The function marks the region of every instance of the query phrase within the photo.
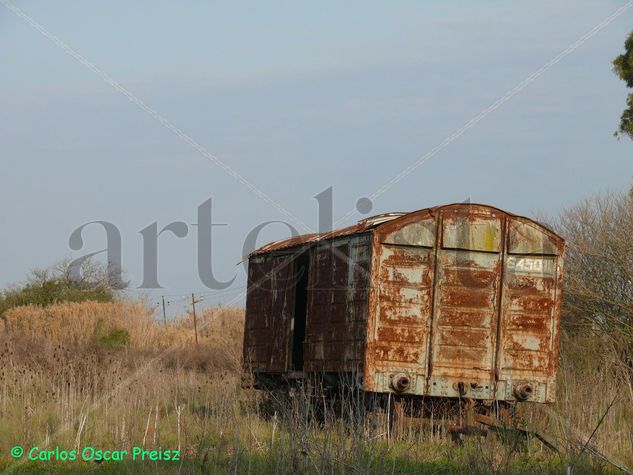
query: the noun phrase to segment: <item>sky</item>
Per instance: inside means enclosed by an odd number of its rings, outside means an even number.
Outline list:
[[[0,288],[23,280],[29,270],[105,248],[105,231],[98,224],[85,227],[81,251],[69,248],[69,235],[83,224],[99,220],[112,222],[122,234],[122,263],[132,296],[142,296],[154,305],[165,294],[173,305],[189,293],[204,294],[205,303],[242,304],[244,287],[243,244],[250,230],[267,221],[285,221],[302,231],[319,226],[316,195],[332,186],[334,221],[354,210],[357,199],[369,196],[427,154],[627,2],[582,0],[567,1],[341,2],[109,2],[13,0],[13,4],[208,151],[222,166],[209,159],[7,8],[0,3],[0,155],[3,179],[0,188]],[[610,68],[633,25],[632,7],[375,199],[371,214],[412,210],[469,199],[528,216],[538,213],[553,215],[596,192],[629,189],[633,172],[633,142],[613,138],[628,91]],[[197,275],[197,206],[212,199],[212,258],[215,278],[234,283],[224,292],[210,291]],[[143,229],[156,222],[159,229],[177,220],[188,224],[188,235],[179,238],[166,232],[158,237],[158,277],[163,289],[139,289],[143,279]],[[288,226],[277,222],[264,227],[257,244],[288,236]],[[367,216],[356,213],[340,224],[349,225]]]

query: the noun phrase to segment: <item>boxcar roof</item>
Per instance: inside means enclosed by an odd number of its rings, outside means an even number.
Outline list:
[[[511,213],[489,205],[472,203],[452,203],[454,204],[443,205],[407,212],[386,213],[364,219],[353,225],[322,233],[310,233],[268,243],[253,251],[249,256],[271,253],[322,241],[329,240],[375,230],[388,224],[392,227],[398,227],[399,222],[405,223],[410,222],[412,215],[429,215],[433,216],[439,211],[446,208],[464,208],[473,207],[486,208],[497,211],[513,218],[517,218],[523,221],[529,222],[536,226],[559,241],[564,241],[561,236],[542,224],[529,218]]]

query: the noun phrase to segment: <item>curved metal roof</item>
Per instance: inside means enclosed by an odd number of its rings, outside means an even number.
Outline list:
[[[385,213],[364,219],[353,225],[322,233],[310,233],[292,237],[285,239],[271,242],[264,245],[252,252],[249,257],[311,244],[321,241],[333,239],[352,235],[375,230],[380,228],[388,224],[396,227],[399,221],[406,222],[413,214],[428,214],[433,215],[442,209],[454,207],[480,207],[492,209],[511,217],[529,222],[553,236],[562,241],[562,237],[546,226],[530,218],[511,213],[490,205],[474,203],[453,203],[450,204],[421,209],[409,212],[399,212]]]

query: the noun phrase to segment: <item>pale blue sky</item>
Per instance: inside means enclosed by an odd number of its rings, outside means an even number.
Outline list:
[[[351,209],[359,197],[369,195],[609,15],[625,1],[518,2],[150,2],[20,1],[15,4],[308,224],[317,227],[315,194],[333,185],[336,219]],[[160,227],[177,220],[196,223],[196,206],[213,196],[215,221],[228,224],[215,232],[214,254],[217,277],[225,280],[237,274],[236,285],[244,285],[244,271],[237,266],[245,233],[264,220],[284,219],[281,214],[186,144],[0,4],[0,132],[2,175],[0,218],[0,285],[21,280],[31,267],[48,265],[73,254],[66,244],[71,231],[83,223],[101,218],[117,225],[123,234],[123,264],[134,286],[141,282],[141,229],[157,219]],[[594,191],[628,188],[633,172],[633,141],[612,138],[628,91],[611,71],[611,60],[622,51],[624,38],[633,27],[633,8],[377,200],[373,211],[411,210],[470,198],[522,214],[555,213]],[[166,294],[205,290],[196,272],[194,227],[187,238],[161,237],[159,273]],[[86,252],[104,247],[103,233],[97,228],[86,234]],[[269,229],[262,240],[284,237],[287,231],[281,226]]]

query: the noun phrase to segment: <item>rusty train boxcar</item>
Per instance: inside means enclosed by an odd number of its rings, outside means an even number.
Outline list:
[[[558,354],[564,239],[537,222],[486,205],[454,204],[405,213],[389,213],[364,220],[353,226],[327,233],[304,235],[266,245],[250,254],[244,342],[244,373],[252,376],[257,387],[316,375],[351,376],[365,392],[440,397],[464,397],[478,400],[554,402]]]

